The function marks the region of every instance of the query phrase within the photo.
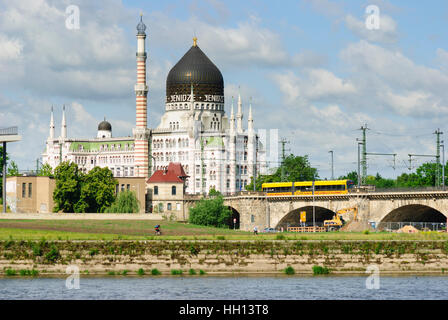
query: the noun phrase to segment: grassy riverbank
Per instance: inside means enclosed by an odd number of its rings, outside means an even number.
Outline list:
[[[448,241],[358,241],[354,240],[342,241],[307,241],[301,240],[287,241],[283,240],[271,241],[223,241],[219,240],[209,241],[186,240],[180,241],[128,241],[124,240],[100,241],[51,241],[42,239],[38,241],[12,240],[0,241],[0,271],[4,276],[63,275],[69,265],[76,265],[82,273],[92,275],[152,275],[215,274],[266,274],[270,273],[285,274],[365,274],[367,266],[376,265],[383,273],[400,274],[443,274],[448,272]]]
[[[18,240],[37,240],[43,238],[50,240],[148,240],[156,239],[161,240],[264,240],[370,240],[448,240],[448,234],[436,232],[422,232],[415,234],[411,234],[380,232],[338,232],[316,233],[278,233],[253,235],[251,232],[200,226],[177,222],[138,220],[8,220],[0,220],[0,240],[7,240],[12,238]],[[155,237],[153,227],[157,224],[161,224],[163,235]]]

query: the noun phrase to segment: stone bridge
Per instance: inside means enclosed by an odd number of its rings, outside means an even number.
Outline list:
[[[412,192],[386,192],[353,193],[342,195],[315,195],[313,201],[313,196],[273,196],[267,197],[263,193],[249,192],[234,196],[225,197],[225,204],[233,210],[233,218],[237,219],[237,228],[250,231],[257,225],[260,230],[266,227],[285,228],[289,225],[299,225],[300,211],[306,211],[307,223],[313,223],[313,205],[315,214],[314,215],[316,223],[321,223],[327,219],[331,219],[338,210],[354,207],[358,207],[358,221],[365,222],[376,222],[377,226],[381,222],[431,222],[446,223],[448,214],[448,191],[414,191]]]

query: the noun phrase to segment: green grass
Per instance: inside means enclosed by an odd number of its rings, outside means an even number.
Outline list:
[[[424,232],[413,234],[378,232],[348,232],[300,233],[265,234],[260,233],[256,236],[251,232],[200,226],[177,222],[140,220],[18,220],[0,219],[0,240],[38,240],[42,238],[49,240],[156,240],[398,240],[448,240],[448,233]],[[163,235],[154,237],[153,226],[161,223]],[[36,247],[35,255],[41,254]]]
[[[183,273],[183,271],[181,270],[172,269],[171,271],[171,275],[182,275]]]

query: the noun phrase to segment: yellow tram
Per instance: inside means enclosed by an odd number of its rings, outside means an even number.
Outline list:
[[[266,193],[267,196],[296,195],[312,195],[313,181],[303,181],[299,182],[282,182],[262,183],[262,191]],[[314,195],[331,194],[347,194],[350,189],[354,187],[354,184],[352,180],[325,180],[321,181],[314,181]]]

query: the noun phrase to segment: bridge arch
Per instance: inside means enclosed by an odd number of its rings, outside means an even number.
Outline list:
[[[416,223],[416,227],[419,229],[426,227],[430,227],[430,223],[441,224],[447,222],[447,217],[443,213],[436,209],[430,206],[421,204],[408,204],[394,209],[388,213],[381,219],[378,227],[379,229],[390,228],[394,229],[398,227],[398,223],[404,222],[405,223]]]
[[[231,211],[231,215],[229,223],[229,228],[234,229],[232,228],[239,229],[240,229],[240,224],[241,216],[238,210],[231,206],[227,206],[230,210]],[[235,225],[234,223],[234,219],[236,219]]]
[[[300,212],[305,211],[306,213],[306,226],[313,226],[313,206],[304,206],[291,211],[282,218],[275,227],[277,229],[285,228],[283,229],[286,230],[288,226],[300,226]],[[314,213],[316,225],[320,226],[323,225],[324,220],[332,219],[335,214],[335,212],[324,207],[315,206],[315,215]]]

